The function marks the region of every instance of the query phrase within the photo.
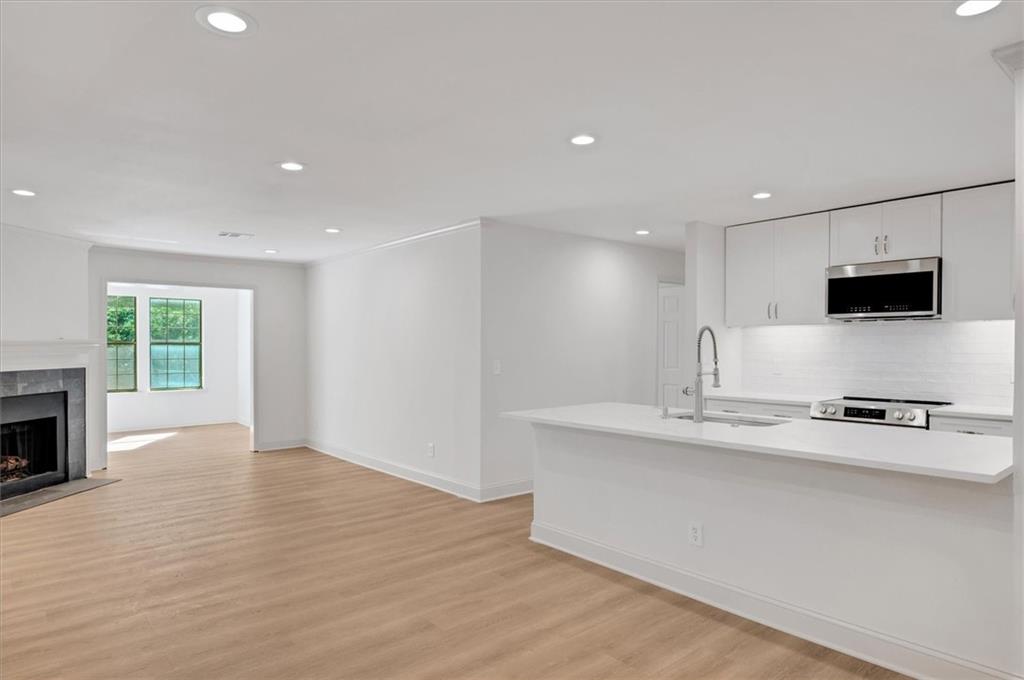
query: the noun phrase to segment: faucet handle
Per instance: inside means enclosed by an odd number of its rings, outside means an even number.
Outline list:
[[[712,388],[719,388],[721,387],[719,370],[717,366],[713,369],[713,381]]]
[[[688,396],[694,396],[694,387],[689,385],[682,388],[681,391],[683,395]]]

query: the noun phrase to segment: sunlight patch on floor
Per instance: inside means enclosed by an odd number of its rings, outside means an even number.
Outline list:
[[[156,442],[175,436],[178,431],[168,432],[150,433],[135,435],[130,435],[114,439],[108,442],[108,452],[119,452],[135,450]]]

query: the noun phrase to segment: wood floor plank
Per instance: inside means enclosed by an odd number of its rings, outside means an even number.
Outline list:
[[[111,453],[107,475],[124,481],[0,519],[0,675],[5,680],[418,679],[503,679],[804,678],[818,680],[895,679],[897,674],[530,542],[531,498],[526,496],[480,505],[304,449],[258,454],[247,452],[248,431],[238,425],[173,429],[134,450]]]

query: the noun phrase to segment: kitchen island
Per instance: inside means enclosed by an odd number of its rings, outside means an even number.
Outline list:
[[[1021,616],[1012,481],[1012,442],[1005,438],[859,424],[793,420],[762,428],[664,418],[651,406],[604,403],[505,414],[534,424],[535,439],[533,540],[814,641],[918,677],[989,678],[1021,673]]]

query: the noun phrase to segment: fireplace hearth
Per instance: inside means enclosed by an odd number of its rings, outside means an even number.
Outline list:
[[[85,370],[80,368],[7,372],[0,373],[0,495],[4,499],[86,476],[85,443]]]

